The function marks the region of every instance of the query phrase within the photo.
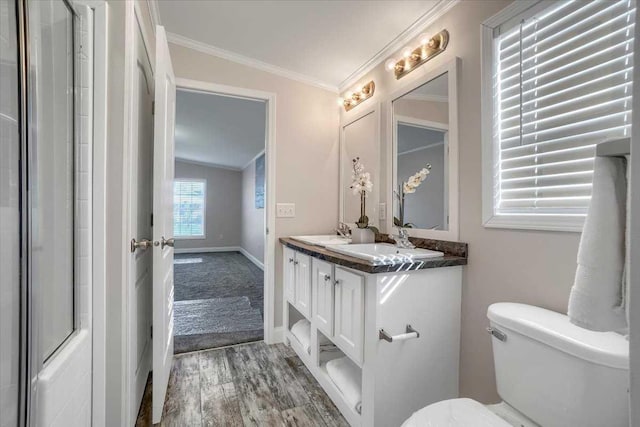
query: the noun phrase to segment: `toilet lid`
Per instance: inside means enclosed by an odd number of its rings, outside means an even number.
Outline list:
[[[492,412],[486,407],[480,403],[471,399],[464,398],[441,401],[430,405],[414,413],[401,427],[512,427],[510,424]]]

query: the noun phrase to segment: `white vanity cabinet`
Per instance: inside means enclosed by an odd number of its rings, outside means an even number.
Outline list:
[[[311,257],[288,248],[284,248],[283,256],[284,262],[283,271],[285,294],[287,301],[291,302],[301,314],[309,319],[311,315]]]
[[[458,397],[458,378],[462,266],[458,265],[409,271],[398,268],[390,272],[368,272],[332,263],[325,251],[321,260],[310,251],[301,252],[285,246],[285,341],[290,345],[352,426],[399,426],[415,411],[437,401]],[[347,356],[362,372],[360,412],[350,405],[329,376],[326,365],[329,360]],[[304,351],[289,329],[303,317],[310,321],[310,352]],[[309,301],[299,295],[307,276],[310,287]],[[384,339],[385,335],[394,338],[391,343]],[[410,330],[419,333],[406,335]]]

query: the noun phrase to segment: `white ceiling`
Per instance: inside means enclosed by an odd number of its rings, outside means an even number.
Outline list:
[[[233,53],[304,76],[321,84],[336,88],[362,66],[369,61],[438,4],[440,0],[348,1],[318,0],[312,1],[263,1],[257,0],[229,1],[157,0],[160,21],[168,32]]]
[[[178,90],[177,94],[176,107],[175,145],[175,158],[235,169],[242,169],[265,148],[265,135],[266,103],[259,101],[228,97],[204,93]]]

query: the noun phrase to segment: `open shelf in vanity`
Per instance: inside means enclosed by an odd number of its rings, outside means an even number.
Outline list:
[[[389,266],[373,266],[363,261],[289,239],[280,239],[284,246],[285,340],[294,350],[352,426],[378,426],[399,425],[415,411],[433,402],[458,396],[458,367],[460,324],[461,266],[466,264],[466,245],[460,243],[463,252],[449,253],[443,258],[420,263]],[[347,383],[359,391],[361,404],[356,407],[352,392],[348,400],[330,376],[327,367],[329,360],[348,358],[332,364],[334,374],[337,365],[350,367],[351,377],[360,378]],[[291,330],[301,320],[308,322],[309,352]],[[395,337],[407,333],[407,325],[418,332],[401,341],[388,342],[380,338],[380,329]]]

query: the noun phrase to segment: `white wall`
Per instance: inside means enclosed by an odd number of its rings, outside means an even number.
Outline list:
[[[273,232],[277,241],[279,237],[304,234],[325,234],[336,227],[338,217],[338,117],[337,94],[197,51],[189,48],[170,44],[171,56],[176,77],[271,92],[276,94],[276,126],[275,131],[276,147],[275,188],[276,202],[296,203],[296,218],[276,218]],[[282,246],[276,243],[275,326],[282,325],[283,298],[282,279]]]
[[[196,238],[192,239],[184,238],[176,239],[175,249],[194,249],[215,248],[236,247],[240,246],[242,231],[242,185],[243,175],[241,171],[212,167],[176,160],[175,165],[175,179],[181,178],[202,179],[206,181],[205,232],[205,238]]]
[[[446,51],[418,69],[398,80],[381,64],[359,81],[376,80],[376,94],[362,105],[385,100],[389,94],[418,79],[434,67],[460,56],[459,99],[460,240],[469,243],[469,263],[464,269],[462,316],[460,383],[461,394],[487,403],[499,401],[495,386],[491,342],[485,330],[488,323],[486,316],[487,307],[493,302],[508,301],[527,303],[566,313],[569,292],[574,278],[577,250],[580,234],[573,233],[487,229],[482,225],[481,172],[480,35],[480,24],[509,4],[509,0],[487,0],[483,1],[462,1],[424,30],[428,35],[446,28],[450,34],[450,41]],[[390,139],[383,119],[383,154]],[[358,114],[359,106],[343,116]]]
[[[242,215],[241,238],[241,247],[252,257],[260,263],[264,263],[265,225],[265,208],[259,209],[255,207],[255,174],[256,160],[254,159],[242,172]]]

